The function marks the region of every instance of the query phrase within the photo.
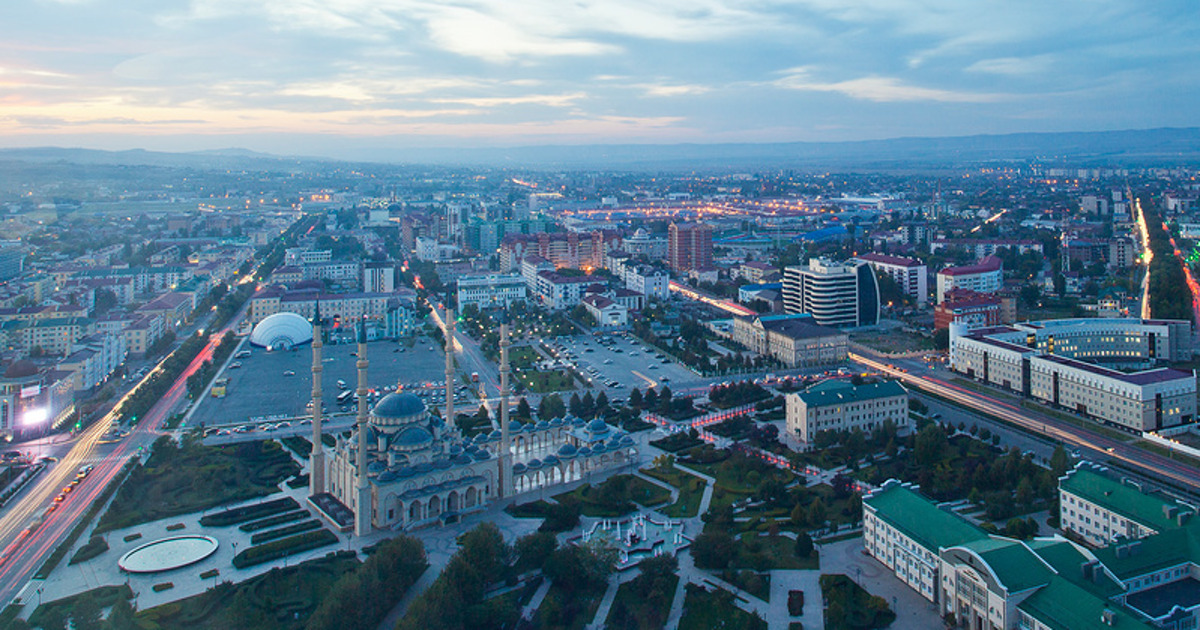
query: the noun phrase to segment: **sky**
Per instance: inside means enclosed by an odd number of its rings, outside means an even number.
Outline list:
[[[0,147],[49,146],[183,151],[235,147],[275,153],[348,157],[360,150],[387,147],[479,147],[568,144],[831,141],[1052,131],[1093,131],[1200,125],[1200,10],[1193,0],[109,0],[6,0],[0,14]]]

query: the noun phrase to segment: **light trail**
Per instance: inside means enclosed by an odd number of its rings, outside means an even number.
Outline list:
[[[1033,433],[1042,435],[1074,447],[1081,447],[1103,452],[1110,458],[1121,462],[1134,469],[1144,471],[1150,475],[1168,479],[1187,488],[1200,487],[1200,471],[1165,457],[1068,423],[1049,417],[1031,415],[977,392],[966,392],[936,379],[918,376],[895,369],[887,364],[853,353],[849,353],[850,360],[873,368],[912,387],[941,397],[968,408],[1000,419]]]
[[[691,299],[714,307],[736,315],[752,316],[758,313],[731,301],[719,299],[704,292],[684,286],[675,281],[669,281],[669,290]]]

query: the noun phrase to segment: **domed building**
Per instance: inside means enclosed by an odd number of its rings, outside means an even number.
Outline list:
[[[500,429],[465,439],[457,427],[430,413],[419,396],[399,390],[382,398],[359,424],[348,439],[338,436],[328,469],[329,493],[357,515],[360,495],[370,506],[370,526],[379,529],[411,529],[454,522],[466,513],[481,510],[497,498],[581,479],[585,474],[623,465],[636,453],[631,436],[599,419],[590,422],[568,417],[534,423],[511,422],[507,447],[512,462],[507,481],[502,470],[503,433]],[[359,491],[359,445],[364,444],[365,487]],[[360,345],[360,357],[365,358],[365,345]]]
[[[289,312],[281,312],[270,315],[257,324],[252,330],[249,341],[252,345],[265,348],[269,350],[285,350],[313,341],[313,327],[303,316]]]

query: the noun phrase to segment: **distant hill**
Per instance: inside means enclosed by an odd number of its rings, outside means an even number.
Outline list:
[[[1200,128],[1162,128],[1158,129],[1095,132],[1032,133],[933,138],[904,138],[851,142],[823,142],[708,144],[644,144],[523,146],[494,148],[362,148],[351,153],[354,162],[542,168],[651,169],[828,168],[874,170],[938,170],[957,166],[1037,160],[1047,164],[1060,163],[1085,166],[1163,166],[1200,163]],[[118,165],[140,165],[248,170],[301,170],[324,164],[348,162],[329,158],[276,156],[242,149],[231,149],[186,153],[155,152],[142,150],[108,151],[46,147],[22,149],[0,149],[0,160]]]

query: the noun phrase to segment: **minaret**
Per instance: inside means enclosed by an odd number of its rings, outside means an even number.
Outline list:
[[[508,336],[508,325],[506,321],[501,324],[500,335],[500,359],[499,373],[500,383],[499,416],[501,427],[501,442],[499,454],[499,482],[497,490],[498,497],[503,498],[513,494],[512,464],[509,422],[509,397],[510,393],[508,388],[509,368],[508,348],[510,344]]]
[[[365,320],[360,320],[358,326],[357,369],[358,373],[357,392],[358,397],[357,418],[358,441],[357,448],[356,470],[355,535],[364,536],[371,532],[372,508],[367,477],[367,400],[368,396],[367,373],[368,363],[367,356]]]
[[[313,330],[312,353],[313,357],[312,372],[312,401],[313,406],[312,419],[312,448],[310,456],[310,494],[315,495],[325,492],[325,477],[324,446],[322,440],[322,373],[323,369],[322,356],[322,323],[319,307],[319,301],[317,301],[312,322]]]
[[[446,361],[445,370],[446,403],[444,420],[447,427],[455,427],[454,404],[453,400],[454,388],[454,367],[455,327],[454,310],[447,306],[446,311],[445,357]]]

